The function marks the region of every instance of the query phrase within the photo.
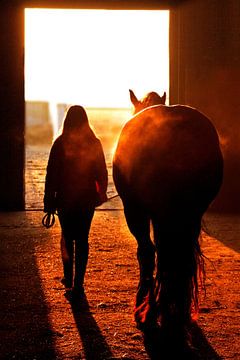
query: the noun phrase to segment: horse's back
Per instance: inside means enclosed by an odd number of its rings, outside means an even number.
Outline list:
[[[130,197],[149,206],[159,206],[159,201],[163,204],[178,198],[180,202],[184,198],[201,197],[204,192],[206,206],[212,201],[218,191],[222,178],[222,157],[217,133],[211,122],[205,115],[190,107],[178,105],[172,106],[157,105],[146,109],[134,116],[124,127],[120,136],[113,163],[113,174],[116,187],[122,199],[126,200]]]

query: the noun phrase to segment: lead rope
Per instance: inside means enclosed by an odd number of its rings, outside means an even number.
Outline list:
[[[55,221],[55,215],[57,215],[57,213],[47,213],[43,216],[42,221],[42,225],[48,229],[52,227],[54,225]]]
[[[59,215],[55,212],[56,213],[49,213],[51,212],[47,213],[43,216],[42,221],[42,225],[48,229],[52,227],[54,225],[55,221],[55,215]],[[117,194],[107,199],[109,200],[106,201],[112,200],[114,198],[120,196]]]

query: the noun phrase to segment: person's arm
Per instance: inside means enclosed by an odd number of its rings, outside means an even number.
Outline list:
[[[57,185],[59,170],[58,172],[59,162],[59,150],[57,145],[55,141],[52,147],[49,156],[46,172],[45,182],[44,203],[44,212],[50,213],[54,213],[56,210],[56,197]]]

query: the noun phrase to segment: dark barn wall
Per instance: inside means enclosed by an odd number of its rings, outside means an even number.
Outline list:
[[[195,107],[210,117],[217,128],[220,135],[225,164],[223,185],[218,197],[213,205],[213,209],[221,211],[240,211],[240,103],[238,93],[240,78],[240,2],[236,0],[209,0],[205,1],[199,0],[185,2],[186,3],[171,13],[170,48],[170,87],[171,91],[170,98],[171,103],[184,103]]]
[[[24,59],[23,26],[23,13],[20,7],[0,4],[0,45],[1,49],[0,62],[0,210],[19,210],[24,209]]]
[[[216,209],[226,211],[240,210],[240,168],[239,163],[240,145],[240,103],[238,97],[238,86],[240,82],[240,42],[239,38],[240,26],[240,2],[236,0],[203,0],[164,1],[156,0],[148,1],[144,0],[120,1],[113,0],[105,1],[55,1],[51,0],[33,1],[12,1],[2,0],[0,7],[0,44],[1,48],[0,63],[0,97],[1,101],[0,112],[0,210],[24,210],[24,204],[24,76],[24,7],[102,8],[117,9],[163,9],[170,8],[170,99],[171,103],[182,103],[194,106],[212,118],[222,138],[225,163],[224,186],[215,204]]]

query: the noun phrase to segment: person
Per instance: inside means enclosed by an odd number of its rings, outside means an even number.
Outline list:
[[[69,108],[63,123],[62,133],[57,137],[52,146],[50,152],[46,171],[44,201],[44,212],[52,214],[57,210],[62,232],[61,246],[64,277],[62,281],[65,285],[66,291],[76,295],[84,293],[84,278],[87,266],[89,249],[88,238],[91,224],[96,206],[100,205],[108,199],[106,194],[108,179],[106,164],[104,155],[101,143],[94,133],[89,124],[87,115],[85,110],[82,106],[74,105]],[[75,267],[74,265],[74,253],[75,255]],[[73,270],[75,268],[75,274]]]

